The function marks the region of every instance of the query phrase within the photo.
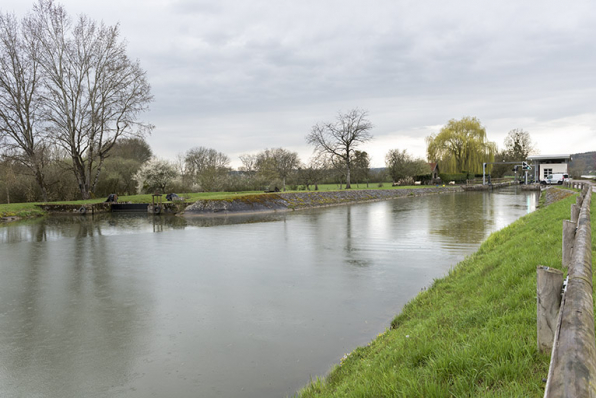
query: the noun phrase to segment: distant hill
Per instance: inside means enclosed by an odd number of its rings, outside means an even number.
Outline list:
[[[590,152],[580,153],[576,154],[572,154],[572,160],[569,165],[569,173],[572,177],[576,178],[581,175],[590,174],[596,174],[596,151],[592,151]]]

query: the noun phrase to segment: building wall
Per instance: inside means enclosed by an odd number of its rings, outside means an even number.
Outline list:
[[[539,180],[544,180],[547,174],[568,173],[568,163],[545,163],[539,165]]]

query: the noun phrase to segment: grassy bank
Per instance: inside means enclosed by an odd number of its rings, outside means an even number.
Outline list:
[[[536,353],[536,265],[560,268],[562,221],[570,218],[570,206],[576,199],[572,196],[528,215],[489,237],[475,253],[459,264],[444,278],[439,280],[404,307],[403,311],[393,320],[391,327],[365,347],[361,347],[343,358],[325,379],[317,379],[299,393],[302,397],[542,397],[550,357]],[[593,251],[596,247],[596,222],[592,220]],[[592,215],[596,209],[593,201]]]
[[[36,207],[39,202],[33,203],[0,204],[0,217],[12,217],[27,218],[46,215],[44,211]],[[187,202],[192,203],[198,200],[227,200],[237,198],[242,196],[264,194],[262,191],[247,191],[243,192],[215,192],[187,193],[179,194]],[[413,186],[391,187],[391,184],[386,183],[381,186],[378,184],[370,184],[370,188],[366,188],[365,184],[354,185],[353,190],[360,189],[411,189],[413,188],[424,189],[426,186]],[[140,203],[152,203],[152,194],[144,194],[142,195],[119,196],[119,201],[123,202]],[[71,204],[76,205],[89,204],[103,202],[106,198],[99,198],[87,200],[50,202],[54,204]],[[326,185],[319,185],[319,191],[335,191],[339,190],[339,186],[334,184],[328,184]],[[287,191],[290,192],[305,192],[303,191]],[[161,198],[165,201],[165,196]]]

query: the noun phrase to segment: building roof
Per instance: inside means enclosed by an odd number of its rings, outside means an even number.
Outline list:
[[[528,156],[528,160],[534,161],[535,160],[550,160],[567,159],[571,159],[571,155],[569,154],[556,154],[554,155],[542,155]]]

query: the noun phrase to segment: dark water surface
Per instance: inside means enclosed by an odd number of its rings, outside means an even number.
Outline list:
[[[459,193],[328,208],[277,215],[187,220],[176,217],[119,214],[99,216],[56,217],[0,226],[0,397],[279,397],[290,396],[312,378],[323,375],[346,353],[368,342],[385,329],[404,304],[479,246],[488,235],[535,209],[537,194],[510,189],[486,193]]]

